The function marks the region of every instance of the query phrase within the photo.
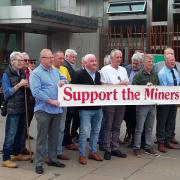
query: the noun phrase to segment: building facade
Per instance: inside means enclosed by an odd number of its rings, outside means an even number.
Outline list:
[[[103,64],[103,57],[111,51],[111,49],[117,48],[123,50],[124,62],[128,63],[133,52],[137,49],[154,54],[163,53],[163,49],[167,46],[171,46],[175,49],[177,61],[180,57],[179,48],[180,43],[179,32],[180,27],[178,23],[180,18],[180,0],[165,0],[161,1],[153,0],[50,0],[0,0],[0,67],[2,70],[8,59],[10,52],[13,50],[27,51],[32,58],[38,59],[39,53],[42,48],[50,48],[54,51],[59,49],[64,50],[68,48],[74,48],[78,53],[78,62],[87,53],[94,53],[98,58],[101,67]]]

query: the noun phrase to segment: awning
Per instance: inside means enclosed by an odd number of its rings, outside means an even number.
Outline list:
[[[37,33],[43,33],[45,34],[59,32],[93,32],[97,31],[98,24],[98,20],[95,18],[84,17],[66,13],[39,8],[30,5],[26,6],[8,6],[0,7],[0,28],[7,28],[15,30],[21,30],[26,32]]]

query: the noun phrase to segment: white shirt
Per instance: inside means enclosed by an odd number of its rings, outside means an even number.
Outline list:
[[[121,81],[129,81],[126,69],[124,67],[120,66],[119,65],[118,69],[113,68],[111,65],[106,65],[108,66],[105,66],[100,70],[101,80],[102,83],[112,84],[119,83]]]

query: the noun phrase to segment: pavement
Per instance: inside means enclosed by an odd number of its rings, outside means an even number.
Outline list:
[[[88,164],[85,166],[78,164],[78,152],[76,152],[65,150],[65,152],[72,160],[62,162],[67,166],[64,168],[48,167],[46,164],[44,167],[46,172],[42,175],[39,175],[34,172],[34,164],[29,161],[25,162],[17,162],[19,168],[14,169],[10,169],[6,168],[0,166],[0,180],[141,180],[180,180],[180,150],[170,150],[165,154],[160,153],[158,157],[150,156],[152,155],[143,154],[141,158],[137,158],[133,155],[132,150],[128,148],[123,145],[121,149],[129,155],[125,159],[114,157],[113,156],[111,161],[96,162],[92,160],[88,160]],[[2,149],[4,138],[4,134],[5,118],[0,117],[0,149]],[[178,111],[176,129],[176,137],[180,142],[180,108]],[[35,137],[37,133],[36,128],[36,120],[34,119],[31,125],[30,130],[30,134]],[[121,130],[121,139],[123,139],[125,131],[125,126],[123,123]],[[32,149],[35,150],[35,145],[36,141],[35,139],[31,141]],[[155,129],[154,127],[153,140],[155,140]],[[0,163],[2,162],[2,158],[0,155]],[[153,146],[157,149],[157,145]]]

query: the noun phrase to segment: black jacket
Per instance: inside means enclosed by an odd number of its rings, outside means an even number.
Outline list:
[[[101,85],[100,78],[100,73],[96,71],[95,75],[95,79],[93,82],[93,80],[86,70],[87,69],[80,69],[77,73],[77,75],[75,81],[76,84],[92,85]],[[78,108],[81,110],[97,110],[101,108],[100,106],[83,106]]]

